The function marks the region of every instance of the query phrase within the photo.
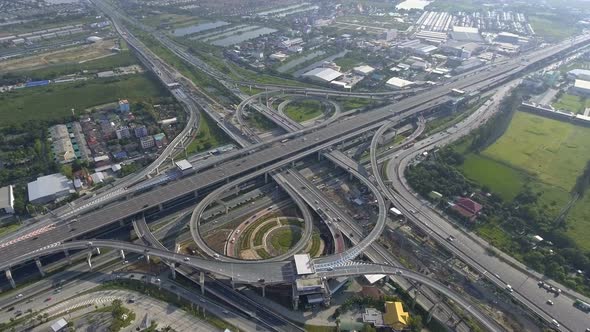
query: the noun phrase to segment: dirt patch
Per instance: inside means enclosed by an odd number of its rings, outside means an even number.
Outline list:
[[[231,230],[223,229],[221,230],[217,230],[213,231],[208,235],[204,238],[206,243],[214,250],[221,253],[224,251],[224,246],[227,239],[227,238],[231,232]]]
[[[96,59],[116,54],[110,49],[116,46],[115,40],[104,40],[91,44],[87,44],[49,52],[26,57],[8,60],[0,63],[0,72],[4,72],[13,71],[37,69],[53,65],[69,63],[79,63]]]

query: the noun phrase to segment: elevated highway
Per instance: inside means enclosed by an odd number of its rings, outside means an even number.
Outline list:
[[[202,259],[155,248],[120,241],[108,240],[94,240],[90,241],[74,241],[58,244],[29,253],[26,258],[31,259],[41,256],[68,250],[101,248],[118,250],[156,257],[178,264],[183,265],[230,279],[234,282],[257,284],[263,278],[265,284],[290,283],[294,281],[295,276],[294,265],[293,261],[271,262],[261,262],[257,264],[233,263]],[[317,272],[318,276],[324,277],[352,276],[366,274],[392,274],[403,275],[405,278],[418,281],[444,294],[453,300],[476,318],[490,331],[501,331],[494,322],[477,310],[477,306],[466,301],[458,294],[429,277],[401,268],[396,268],[366,263],[360,263],[350,262],[347,266],[336,267],[330,271]],[[13,260],[0,262],[0,269],[6,270],[18,262]]]
[[[376,110],[335,122],[326,127],[304,130],[300,133],[290,134],[291,140],[280,144],[276,143],[248,154],[249,150],[238,160],[229,160],[202,171],[198,174],[184,178],[171,185],[154,189],[151,191],[105,207],[99,212],[93,212],[80,217],[70,226],[78,231],[72,233],[60,223],[53,229],[39,236],[35,243],[31,241],[20,241],[11,245],[10,250],[0,251],[0,260],[9,260],[35,248],[66,240],[85,233],[80,230],[90,231],[134,215],[148,209],[160,206],[186,195],[194,195],[200,191],[247,174],[268,164],[273,169],[284,164],[280,161],[298,154],[299,158],[341,141],[359,135],[368,130],[380,127],[384,120],[398,121],[418,115],[422,111],[444,103],[449,100],[450,88],[456,88],[471,91],[488,89],[499,84],[529,68],[531,64],[556,55],[565,50],[574,49],[588,42],[589,36],[585,35],[556,48],[546,48],[536,55],[530,55],[527,64],[521,64],[520,59],[513,64],[481,76],[469,76],[462,80],[456,81],[446,86],[438,87],[416,96],[404,99],[393,105],[385,106]]]

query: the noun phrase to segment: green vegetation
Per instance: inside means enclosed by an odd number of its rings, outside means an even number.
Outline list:
[[[503,102],[502,111],[477,131],[452,147],[441,149],[436,156],[406,170],[406,176],[415,190],[426,197],[431,190],[439,191],[448,199],[467,194],[484,206],[482,214],[478,216],[476,223],[469,222],[450,208],[446,211],[467,228],[476,232],[494,246],[522,261],[532,268],[580,292],[590,294],[590,287],[580,276],[571,272],[590,269],[590,245],[587,240],[589,235],[590,197],[585,191],[590,183],[590,148],[581,143],[590,140],[590,129],[522,112],[515,112],[519,98],[511,98]],[[549,248],[544,241],[534,250],[529,237],[538,234],[554,244]],[[584,195],[576,202],[576,194]],[[568,212],[567,207],[572,204],[573,208]]]
[[[255,110],[251,110],[248,114],[247,119],[246,119],[248,123],[252,125],[256,128],[263,131],[269,131],[273,130],[277,128],[277,125],[273,122],[257,111]]]
[[[227,329],[234,330],[236,328],[208,312],[204,314],[198,308],[191,305],[191,302],[182,297],[180,298],[175,294],[164,289],[158,289],[158,287],[152,284],[147,284],[138,280],[122,279],[116,279],[118,280],[108,281],[102,285],[97,287],[96,290],[109,289],[121,289],[132,290],[178,307],[190,314],[211,324],[221,330]],[[180,277],[177,281],[187,285],[187,287],[194,287],[194,283]]]
[[[153,52],[165,61],[165,62],[173,67],[199,87],[207,91],[207,93],[210,97],[215,96],[215,99],[228,106],[233,104],[238,101],[231,98],[232,94],[220,83],[213,78],[204,73],[193,66],[188,64],[165,47],[157,40],[153,37],[144,32],[140,31],[136,29],[132,29],[135,36],[139,39]]]
[[[310,247],[309,253],[311,257],[317,257],[322,253],[320,252],[319,252],[321,245],[321,238],[319,233],[315,232],[312,235],[312,239],[311,237],[312,242],[311,249]]]
[[[305,331],[310,332],[336,332],[339,330],[335,327],[328,326],[324,326],[310,325],[306,324],[305,327]]]
[[[338,101],[341,105],[344,111],[345,110],[346,111],[356,109],[360,109],[365,107],[369,107],[375,104],[375,101],[367,98],[345,98],[341,99],[338,99]]]
[[[465,159],[464,163],[460,166],[463,173],[469,178],[489,188],[503,199],[510,202],[523,188],[527,180],[526,174],[511,167],[479,154],[469,154]]]
[[[16,230],[20,227],[19,223],[15,222],[7,224],[0,226],[0,236],[3,236],[7,234],[11,233]]]
[[[217,126],[212,121],[207,115],[201,113],[199,120],[199,129],[194,139],[187,147],[186,151],[189,155],[211,149],[215,147],[230,143],[231,139]]]
[[[365,58],[363,57],[358,53],[349,53],[343,57],[339,58],[334,61],[339,67],[340,65],[342,72],[350,70],[365,61]]]
[[[272,257],[264,248],[258,248],[260,249],[256,249],[256,253],[258,254],[261,259],[268,259]]]
[[[270,236],[270,241],[273,248],[277,250],[281,253],[285,253],[299,241],[301,237],[301,233],[300,229],[288,227],[284,227],[273,232],[271,238]]]
[[[574,185],[577,177],[584,168],[590,155],[590,145],[584,143],[590,141],[590,129],[555,120],[542,117],[518,111],[514,117],[507,131],[499,140],[484,151],[483,155],[516,168],[533,175],[543,182],[569,191]]]
[[[0,94],[0,126],[7,126],[13,124],[22,124],[28,121],[59,121],[68,118],[72,115],[72,108],[78,115],[82,111],[93,106],[115,101],[119,98],[128,99],[132,102],[158,97],[167,94],[166,90],[147,74],[138,74],[106,79],[99,79],[90,81],[65,84],[53,84],[43,87],[27,88]]]
[[[551,105],[556,109],[568,111],[575,113],[583,113],[586,108],[590,107],[590,102],[587,98],[575,95],[568,94],[566,93],[559,97],[557,101]]]
[[[266,233],[272,228],[279,224],[276,220],[270,220],[272,221],[267,221],[267,223],[258,229],[258,230],[255,235],[254,240],[253,242],[255,246],[258,246],[263,244],[263,238]]]
[[[294,100],[285,107],[284,113],[290,118],[300,123],[319,117],[323,114],[323,106],[321,102],[317,100]]]
[[[108,309],[111,312],[113,319],[108,331],[117,332],[126,327],[130,325],[135,319],[135,313],[128,309],[123,306],[121,300],[117,300],[119,299],[113,301],[111,305]]]
[[[559,14],[552,13],[548,13],[544,15],[529,15],[528,19],[535,33],[549,41],[555,42],[566,38],[578,32],[578,30],[571,20]]]

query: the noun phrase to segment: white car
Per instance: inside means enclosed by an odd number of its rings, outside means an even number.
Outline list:
[[[189,260],[190,262],[190,258],[188,257],[184,257],[184,259],[183,260],[188,262]]]
[[[554,319],[553,318],[551,322],[555,327],[559,327],[561,325]]]

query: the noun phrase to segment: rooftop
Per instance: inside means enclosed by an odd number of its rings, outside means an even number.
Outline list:
[[[60,173],[48,175],[46,176],[40,177],[35,181],[28,183],[28,195],[30,201],[34,201],[73,189],[72,181]]]
[[[409,313],[403,310],[403,306],[401,302],[396,302],[387,301],[385,304],[385,313],[383,314],[383,318],[384,324],[398,330],[404,328],[408,325],[409,321]]]
[[[11,185],[4,187],[0,188],[0,210],[5,209],[12,210],[14,206],[14,200],[13,187]]]
[[[321,68],[316,68],[307,72],[302,75],[305,77],[310,77],[318,79],[327,82],[333,81],[343,75],[340,72],[330,68],[323,68],[319,67]]]
[[[574,87],[579,89],[590,90],[590,81],[580,80],[581,79],[576,79],[574,85]]]
[[[182,171],[188,170],[193,168],[192,164],[185,159],[174,162],[176,166],[176,167]]]
[[[369,74],[371,73],[376,69],[372,67],[367,65],[360,65],[362,66],[358,66],[352,69],[355,70],[353,71],[363,74]]]
[[[299,254],[292,256],[294,257],[297,273],[299,275],[310,274],[314,273],[313,264],[311,261],[310,255],[308,254]]]
[[[396,77],[393,77],[387,81],[386,84],[392,86],[396,88],[404,88],[414,84],[413,82]]]

